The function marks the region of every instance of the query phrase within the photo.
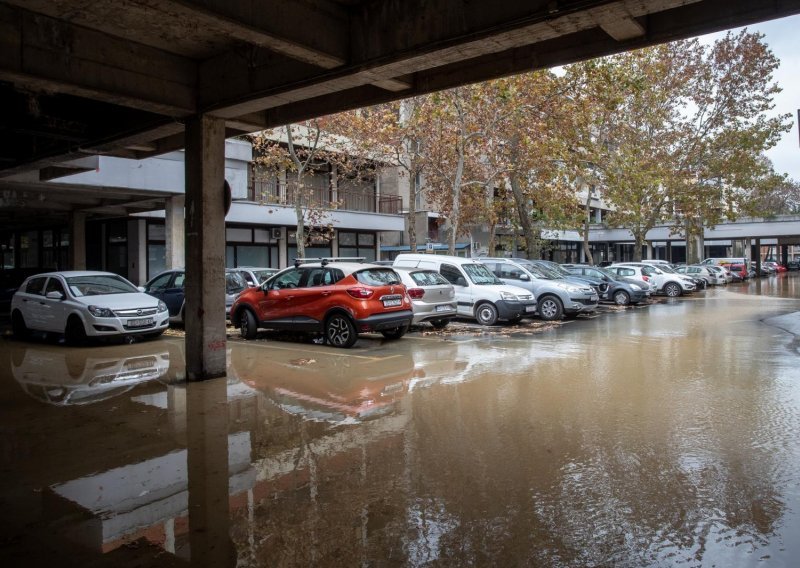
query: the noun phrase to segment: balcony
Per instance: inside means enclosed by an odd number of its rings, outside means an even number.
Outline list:
[[[290,206],[295,206],[299,197],[305,207],[314,207],[329,210],[364,212],[398,215],[402,213],[402,200],[400,196],[388,195],[376,196],[373,192],[340,190],[335,192],[328,187],[306,185],[298,192],[293,184],[278,183],[275,179],[265,180],[255,180],[251,179],[248,186],[248,199],[261,204],[276,204]]]

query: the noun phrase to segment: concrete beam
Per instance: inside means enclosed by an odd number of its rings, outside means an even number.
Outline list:
[[[146,111],[173,116],[186,116],[194,113],[196,66],[191,60],[49,17],[5,5],[0,5],[0,79],[27,89],[73,95]]]

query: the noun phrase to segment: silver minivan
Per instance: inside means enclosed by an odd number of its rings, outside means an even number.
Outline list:
[[[492,258],[483,258],[477,259],[484,264],[499,278],[505,283],[531,290],[537,299],[537,311],[540,318],[547,321],[559,320],[565,315],[575,315],[594,311],[598,307],[599,296],[594,288],[587,284],[578,284],[561,278],[544,267],[535,265],[526,259]]]

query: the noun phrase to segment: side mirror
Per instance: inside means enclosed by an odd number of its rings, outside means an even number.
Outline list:
[[[46,298],[53,300],[63,300],[65,295],[58,291],[51,291],[46,294]]]
[[[459,276],[456,281],[456,284],[457,286],[466,287],[466,281],[464,277],[463,276]]]
[[[520,280],[523,281],[530,281],[530,277],[526,274],[525,275],[524,273],[520,275]]]
[[[145,293],[148,291],[142,286],[138,286],[137,288],[139,292]]]

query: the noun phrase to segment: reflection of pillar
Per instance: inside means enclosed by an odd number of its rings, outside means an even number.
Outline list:
[[[188,380],[201,380],[225,375],[226,370],[225,268],[224,175],[225,120],[203,115],[189,118],[186,125],[186,252],[185,318],[186,370]]]
[[[86,235],[85,226],[86,214],[83,212],[76,211],[72,213],[70,221],[71,231],[70,249],[71,259],[71,270],[86,270]]]
[[[189,507],[189,537],[191,561],[192,566],[224,567],[235,565],[235,552],[230,536],[229,497],[227,380],[223,378],[187,385],[187,431]]]
[[[170,269],[175,268],[182,268],[185,264],[185,238],[184,213],[185,195],[179,195],[166,199],[165,210],[165,228],[166,268]]]

